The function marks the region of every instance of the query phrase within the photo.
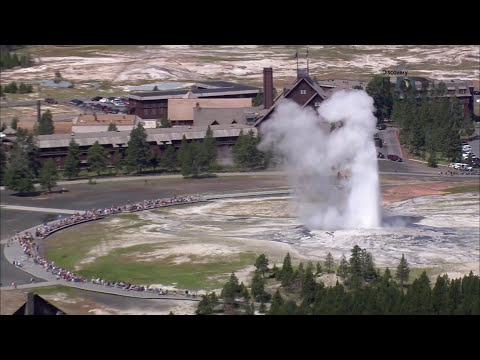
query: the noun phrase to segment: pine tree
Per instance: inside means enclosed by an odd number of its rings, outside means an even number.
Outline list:
[[[337,275],[343,279],[346,279],[348,276],[349,265],[344,254],[342,254],[338,271],[337,270]]]
[[[96,172],[98,176],[104,170],[105,170],[108,158],[108,151],[104,147],[99,144],[98,139],[88,150],[87,154],[88,158],[87,163],[91,171]]]
[[[390,89],[385,87],[383,77],[376,74],[366,86],[366,91],[374,100],[374,106],[376,110],[374,114],[376,118],[380,121],[390,117],[392,106],[392,98],[390,94]]]
[[[269,311],[269,315],[281,315],[283,314],[282,307],[284,303],[284,301],[280,294],[279,290],[277,289],[272,299],[272,301],[271,306]]]
[[[427,315],[432,313],[432,291],[430,286],[430,282],[427,275],[425,271],[423,271],[419,278],[414,280],[407,293],[403,305],[403,313],[410,314],[418,314]]]
[[[52,159],[48,159],[43,165],[40,171],[39,178],[39,182],[43,190],[47,189],[49,193],[53,187],[56,186],[58,177],[56,166]]]
[[[434,287],[432,291],[432,302],[433,310],[435,314],[440,315],[448,314],[449,302],[449,286],[450,282],[446,274],[442,276],[438,276]]]
[[[17,143],[12,151],[10,162],[6,171],[5,178],[4,182],[7,189],[13,190],[18,192],[21,194],[32,192],[34,190],[33,181],[34,177],[29,167],[28,166],[28,162],[25,161],[25,152],[23,148]]]
[[[316,289],[316,282],[315,282],[313,273],[311,267],[307,267],[304,278],[302,283],[301,292],[301,296],[304,301],[308,304],[312,304],[313,303],[315,299]]]
[[[12,129],[17,130],[18,124],[18,119],[17,117],[13,117],[11,121],[11,125],[10,125]]]
[[[319,262],[317,262],[316,265],[316,270],[315,275],[318,276],[322,273],[322,268]]]
[[[27,161],[28,167],[34,178],[38,177],[41,166],[39,159],[39,149],[36,144],[36,140],[32,134],[25,129],[18,127],[16,136],[17,134],[16,144],[21,150],[23,158],[23,161]]]
[[[118,130],[116,126],[115,122],[111,122],[108,127],[107,131],[116,131]]]
[[[196,315],[208,315],[213,313],[215,307],[219,304],[219,300],[214,292],[210,294],[203,295],[201,300],[198,305],[197,309],[195,312]]]
[[[283,286],[286,286],[290,284],[293,279],[293,268],[291,262],[291,258],[289,253],[288,252],[286,256],[284,259],[282,268],[280,274],[280,279]]]
[[[247,162],[247,155],[248,157],[247,150],[248,152],[247,145],[248,147],[246,135],[244,133],[242,128],[237,139],[232,149],[232,152],[235,165],[241,168],[244,168]]]
[[[179,151],[180,169],[180,173],[185,177],[192,175],[195,176],[196,174],[195,159],[196,143],[193,141],[189,143],[187,142],[184,143],[182,139],[181,147]]]
[[[241,292],[242,290],[238,282],[238,279],[234,273],[232,272],[231,276],[226,284],[223,288],[221,294],[221,296],[226,304],[233,304],[235,298],[241,296]]]
[[[136,128],[131,131],[130,138],[128,145],[126,160],[127,169],[130,171],[141,171],[145,168],[149,166],[151,157],[151,151],[150,146],[147,140],[147,135],[142,123],[139,123]]]
[[[361,276],[362,274],[362,250],[356,243],[352,248],[351,252],[351,256],[349,262],[349,274],[352,276]]]
[[[362,249],[362,258],[361,256],[362,262],[361,266],[362,268],[362,276],[365,281],[369,281],[374,279],[376,278],[375,265],[373,261],[373,258],[371,253],[366,251],[365,249]]]
[[[49,109],[46,112],[42,114],[40,121],[38,125],[38,135],[44,135],[53,134],[54,132],[54,126],[51,113]]]
[[[264,288],[265,284],[265,280],[261,277],[259,272],[255,271],[252,279],[251,290],[253,298],[257,301],[268,301],[270,297],[268,293],[266,293]]]
[[[326,257],[325,266],[327,270],[328,273],[331,273],[334,265],[334,260],[332,254],[329,252]]]
[[[267,311],[265,304],[262,300],[259,307],[259,312],[262,313],[266,313]]]
[[[60,83],[63,79],[61,74],[60,71],[56,71],[55,74],[54,80],[52,80],[56,83]]]
[[[216,159],[217,153],[217,147],[216,140],[213,136],[213,132],[209,124],[207,129],[206,134],[202,142],[202,151],[204,155],[203,164],[203,168],[208,171],[212,166]]]
[[[124,160],[123,160],[121,152],[117,149],[114,154],[114,160],[113,165],[117,173],[121,171],[123,171],[122,170],[124,166]]]
[[[70,142],[67,154],[64,165],[64,170],[63,174],[70,180],[73,177],[77,177],[80,171],[80,157],[81,153],[80,148],[73,138],[72,138]]]
[[[169,145],[165,151],[161,156],[160,162],[160,166],[162,167],[168,171],[173,171],[177,169],[178,165],[177,153],[173,145]]]
[[[169,119],[168,120],[167,116],[163,116],[160,121],[160,127],[163,128],[169,128],[171,127],[171,123]]]
[[[395,274],[396,279],[400,280],[401,286],[403,288],[405,282],[407,282],[409,278],[409,273],[410,271],[407,260],[405,258],[403,253],[402,257],[397,267],[396,276]]]
[[[460,305],[462,301],[461,280],[462,279],[452,279],[450,284],[448,298],[448,311],[450,315],[456,314],[457,310]]]
[[[268,258],[266,258],[265,254],[262,254],[258,256],[255,262],[255,266],[256,270],[260,272],[264,278],[264,273],[268,271],[268,266],[269,262]]]

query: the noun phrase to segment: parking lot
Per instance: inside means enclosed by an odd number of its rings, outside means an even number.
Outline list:
[[[378,159],[380,160],[384,160],[388,161],[387,156],[390,155],[395,155],[403,159],[403,156],[401,148],[397,138],[396,132],[396,128],[388,127],[383,130],[377,130],[378,137],[382,140],[382,147],[377,147],[376,150],[384,155],[384,159]]]
[[[70,104],[77,107],[82,110],[82,112],[89,114],[94,113],[101,112],[113,114],[119,114],[117,113],[126,114],[128,111],[128,99],[121,97],[113,97],[103,98],[99,96],[88,99],[71,99]]]

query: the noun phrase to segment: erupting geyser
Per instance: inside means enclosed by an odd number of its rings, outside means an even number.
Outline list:
[[[373,141],[377,120],[373,114],[374,109],[373,100],[366,92],[359,90],[337,92],[321,104],[316,112],[311,108],[303,108],[292,101],[286,100],[278,106],[272,117],[261,126],[262,143],[258,146],[263,150],[273,149],[275,155],[280,157],[294,190],[295,205],[301,222],[312,229],[378,228],[381,222],[379,183],[376,150]]]

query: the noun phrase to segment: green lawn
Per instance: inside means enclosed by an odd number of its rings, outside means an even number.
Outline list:
[[[223,286],[229,275],[232,271],[236,271],[248,265],[253,264],[258,255],[250,252],[240,253],[230,257],[220,257],[212,259],[213,261],[206,263],[194,263],[190,262],[177,264],[171,262],[172,258],[168,258],[151,262],[136,262],[126,256],[131,250],[148,250],[149,246],[141,245],[125,249],[119,249],[112,251],[109,255],[100,257],[93,263],[87,265],[81,270],[77,272],[85,277],[90,278],[94,276],[116,281],[124,281],[136,284],[159,284],[170,285],[177,282],[177,288],[196,290],[204,289],[209,290]]]
[[[443,191],[451,194],[456,193],[460,193],[479,192],[480,190],[480,184],[468,184],[470,185],[466,185],[455,187],[450,188],[442,190]]]
[[[44,287],[40,287],[35,289],[35,293],[39,295],[47,295],[59,293],[63,293],[67,295],[69,297],[74,297],[76,293],[76,289],[68,286],[58,285],[53,285],[55,286]]]
[[[177,264],[172,261],[183,254],[177,254],[161,259],[155,259],[151,262],[139,261],[131,254],[147,254],[155,250],[161,249],[161,244],[146,243],[112,250],[106,255],[97,257],[94,262],[82,265],[82,269],[74,272],[88,278],[93,276],[115,281],[124,281],[137,284],[154,284],[159,283],[167,285],[177,283],[178,288],[197,290],[202,289],[212,289],[222,287],[231,272],[236,271],[254,263],[258,254],[251,252],[243,252],[230,256],[204,256],[200,257],[186,254],[191,261]],[[127,229],[137,228],[151,222],[144,220],[138,220],[138,214],[122,214],[117,216],[126,220],[125,224],[121,223],[113,228],[105,226],[105,219],[84,226],[80,229],[67,230],[49,239],[48,244],[47,258],[60,267],[73,270],[87,255],[90,250],[104,240],[115,241],[116,235],[122,233]]]

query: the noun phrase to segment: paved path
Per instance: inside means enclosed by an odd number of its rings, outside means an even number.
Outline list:
[[[79,210],[57,209],[51,208],[37,207],[21,206],[13,205],[0,205],[0,208],[8,209],[12,210],[16,210],[33,211],[47,213],[56,213],[74,215],[72,214],[82,213],[86,211],[84,210]]]

